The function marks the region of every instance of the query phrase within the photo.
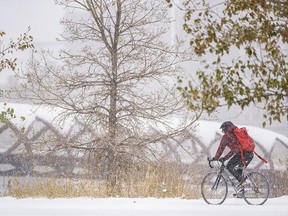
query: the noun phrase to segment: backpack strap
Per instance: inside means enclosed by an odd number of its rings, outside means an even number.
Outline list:
[[[245,168],[247,167],[244,156],[243,149],[241,148],[239,149],[240,151],[242,162]],[[254,151],[253,152],[262,162],[267,163],[269,162],[266,160],[257,153]]]
[[[269,162],[266,160],[254,151],[254,153],[262,162],[267,163]]]
[[[244,156],[243,150],[244,149],[240,148],[241,157],[242,161],[242,163],[244,166],[245,169],[247,167]]]

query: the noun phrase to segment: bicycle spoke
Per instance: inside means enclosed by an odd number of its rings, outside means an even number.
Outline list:
[[[206,203],[211,204],[222,204],[226,198],[228,190],[226,181],[223,177],[222,175],[218,176],[217,172],[210,172],[212,173],[208,173],[204,178],[201,185],[201,190],[202,196]]]
[[[261,205],[265,203],[268,198],[269,194],[269,184],[266,178],[261,173],[255,172],[250,172],[252,173],[248,173],[247,177],[248,177],[245,183],[244,188],[244,198],[247,203],[253,205]]]

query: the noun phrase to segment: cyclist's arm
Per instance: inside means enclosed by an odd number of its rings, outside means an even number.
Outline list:
[[[235,153],[233,150],[231,150],[223,157],[227,160],[232,157]]]
[[[222,154],[224,150],[227,145],[227,137],[228,136],[224,135],[221,140],[220,144],[215,155],[213,159],[216,160],[218,160]]]

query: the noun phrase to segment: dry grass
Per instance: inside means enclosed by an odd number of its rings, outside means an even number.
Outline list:
[[[286,170],[282,171],[276,173],[274,178],[272,182],[272,191],[274,196],[276,197],[285,196],[283,195],[288,195],[288,162],[288,158],[282,163],[286,163]]]
[[[38,178],[27,181],[21,181],[15,180],[10,182],[9,189],[9,195],[15,197],[19,198],[30,197],[36,197],[59,198],[68,198],[73,197],[90,196],[94,196],[93,190],[90,188],[94,186],[90,182],[86,180],[82,182],[76,182],[70,179],[58,178]]]
[[[286,169],[286,172],[281,173],[277,175],[276,176],[272,190],[273,190],[274,196],[278,197],[286,195],[287,197],[288,193],[288,172]]]
[[[151,197],[166,198],[171,197],[194,198],[199,198],[200,196],[199,187],[200,183],[197,177],[197,171],[193,174],[189,173],[176,164],[173,165],[164,163],[160,166],[148,166],[141,170],[131,172],[122,179],[118,181],[117,185],[112,187],[111,185],[105,181],[98,181],[86,179],[77,181],[66,178],[39,178],[27,179],[24,181],[14,180],[9,183],[9,196],[20,198],[29,197],[65,198],[78,197]]]
[[[125,178],[119,179],[117,184],[113,186],[106,181],[83,179],[77,181],[67,178],[36,178],[14,179],[9,182],[8,195],[19,198],[32,197],[61,198],[84,197],[146,197],[169,198],[179,197],[188,199],[201,197],[200,190],[200,186],[203,174],[198,171],[202,169],[183,168],[175,164],[161,164],[161,166],[148,166],[139,171],[134,171],[125,176]],[[270,182],[272,191],[271,196],[276,197],[282,196],[288,194],[288,169],[287,171],[276,174],[273,182]]]

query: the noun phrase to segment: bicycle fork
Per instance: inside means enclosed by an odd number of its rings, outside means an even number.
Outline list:
[[[216,179],[212,188],[212,190],[216,190],[217,189],[222,176],[222,173],[225,167],[226,166],[221,166],[221,167]]]
[[[218,174],[218,175],[215,182],[214,183],[213,188],[212,186],[212,190],[216,190],[217,189],[221,178],[221,174]]]

